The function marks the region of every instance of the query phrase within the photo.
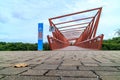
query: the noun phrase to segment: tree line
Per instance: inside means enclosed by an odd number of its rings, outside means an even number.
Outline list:
[[[102,50],[120,50],[120,29],[116,29],[118,30],[114,33],[117,34],[118,37],[113,37],[112,39],[104,40],[102,46]]]
[[[37,43],[28,43],[16,42],[12,43],[14,42],[8,43],[10,42],[6,43],[8,42],[0,42],[0,51],[36,51],[38,46],[37,47]],[[103,40],[102,49],[103,50],[120,50],[120,37],[114,37],[114,38],[106,40]],[[49,44],[47,42],[43,44],[43,49],[44,51],[49,50],[50,50]]]
[[[14,42],[9,43],[11,42],[6,43],[8,42],[0,42],[0,51],[36,51],[38,47],[37,44],[38,43],[28,43],[16,42],[12,43]],[[48,43],[44,43],[43,46],[43,50],[50,50]]]
[[[120,50],[120,37],[114,37],[114,38],[106,40],[103,40],[102,49],[103,50]]]

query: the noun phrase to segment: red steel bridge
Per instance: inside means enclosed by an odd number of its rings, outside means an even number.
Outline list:
[[[52,32],[53,37],[47,36],[48,40],[51,50],[61,49],[65,48],[69,46],[76,46],[80,48],[94,49],[97,50],[101,49],[102,45],[103,37],[104,35],[102,34],[98,36],[96,36],[96,34],[97,30],[100,17],[102,9],[102,7],[98,8],[96,8],[88,10],[77,12],[69,14],[64,15],[51,18],[49,18],[49,20],[50,28],[53,29]]]

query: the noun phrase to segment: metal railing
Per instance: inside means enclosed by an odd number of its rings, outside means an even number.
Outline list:
[[[80,42],[75,43],[74,45],[77,46],[84,48],[95,49],[99,49],[97,50],[101,49],[102,45],[103,37],[104,35],[102,33],[101,35],[96,37],[92,39],[90,39]]]
[[[62,48],[66,47],[70,45],[69,42],[64,42],[60,40],[53,37],[47,36],[51,50],[59,49]]]

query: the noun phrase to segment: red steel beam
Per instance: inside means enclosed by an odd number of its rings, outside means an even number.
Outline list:
[[[68,30],[63,32],[62,30],[62,33],[71,32],[81,31],[85,30],[83,29],[81,30]]]
[[[79,38],[72,38],[70,39],[67,40],[70,41],[78,39]]]
[[[101,13],[102,7],[99,11],[98,15],[95,26],[96,27],[95,30],[93,37],[95,37],[98,25]]]
[[[47,36],[48,41],[51,51],[52,49],[52,44],[50,40],[50,36],[48,34]]]
[[[84,18],[72,20],[63,22],[57,23],[54,25],[58,25],[67,23],[74,22],[82,20],[85,20],[93,18],[94,17],[86,17],[88,18]]]
[[[69,27],[78,26],[80,25],[89,24],[89,22],[85,22],[85,23],[76,24],[67,26],[59,27],[58,29]]]
[[[67,29],[59,30],[61,31],[72,30],[73,30],[76,29],[74,30],[78,29],[76,30],[86,28],[88,26],[82,26],[84,27],[80,27]]]
[[[54,18],[50,18],[50,20],[56,19],[64,17],[71,16],[77,14],[88,12],[96,10],[98,10],[103,7],[98,7],[100,8],[97,8],[86,10],[74,13],[64,15],[55,17]]]
[[[52,32],[53,36],[55,35],[56,38],[63,40],[66,40],[67,41],[66,37],[59,31],[55,24],[51,21],[50,20],[50,25],[55,27],[55,32]],[[56,37],[56,36],[57,36],[58,37]]]

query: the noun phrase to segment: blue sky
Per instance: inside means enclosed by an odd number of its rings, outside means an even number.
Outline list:
[[[120,28],[120,11],[119,0],[70,0],[72,1],[68,0],[0,0],[0,41],[13,42],[24,42],[37,43],[37,33],[38,23],[43,22],[44,24],[44,42],[48,41],[47,40],[46,35],[50,34],[49,30],[49,26],[48,19],[49,18],[57,16],[74,12],[77,12],[83,10],[100,7],[103,7],[102,14],[100,20],[99,26],[97,31],[97,35],[101,34],[102,32],[105,36],[104,35],[104,39],[108,39],[113,37],[116,29]]]

